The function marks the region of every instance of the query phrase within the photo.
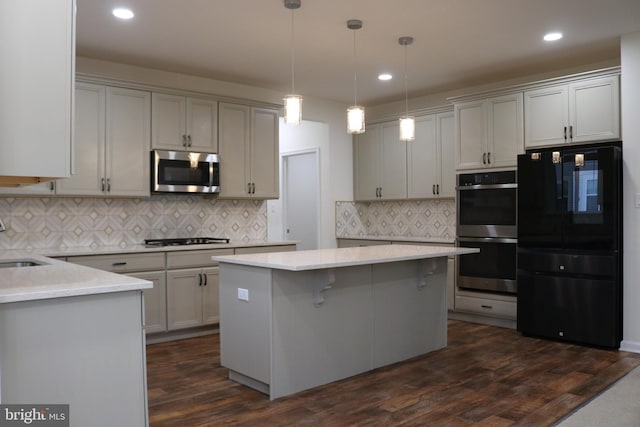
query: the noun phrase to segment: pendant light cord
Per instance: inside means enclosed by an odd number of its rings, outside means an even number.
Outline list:
[[[295,94],[294,87],[294,81],[295,77],[294,70],[294,10],[296,9],[291,9],[291,85],[292,89],[291,90],[291,94]]]
[[[356,30],[354,30],[353,33],[353,38],[354,60],[354,106],[357,106],[357,66],[356,59],[357,55],[356,48]]]
[[[408,70],[407,61],[407,46],[405,43],[405,104],[406,116],[408,116],[408,73],[407,68]]]

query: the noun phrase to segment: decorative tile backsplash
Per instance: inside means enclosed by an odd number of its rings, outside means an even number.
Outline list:
[[[336,237],[347,238],[351,237],[382,236],[447,239],[453,241],[455,237],[456,216],[454,199],[440,199],[438,200],[401,201],[373,202],[354,202],[344,201],[336,202]]]
[[[162,195],[144,199],[58,198],[26,198],[0,197],[0,216],[7,227],[7,231],[0,233],[0,249],[17,249],[116,246],[124,247],[129,245],[142,243],[145,238],[206,236],[211,237],[225,237],[235,241],[267,241],[267,210],[265,201],[222,200],[184,195]]]

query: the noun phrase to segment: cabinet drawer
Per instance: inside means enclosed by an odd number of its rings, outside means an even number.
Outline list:
[[[517,303],[510,301],[503,301],[463,296],[457,295],[455,299],[455,309],[456,311],[473,313],[496,317],[516,319],[517,309]]]
[[[165,253],[157,253],[142,253],[126,254],[104,255],[78,256],[68,257],[67,261],[69,262],[107,271],[122,273],[137,271],[165,270]]]
[[[247,254],[264,253],[277,252],[296,251],[296,245],[280,245],[276,246],[270,246],[248,247],[235,248],[235,255],[242,254]]]
[[[217,265],[218,263],[211,260],[211,256],[229,255],[233,255],[235,251],[231,248],[224,249],[198,250],[188,251],[190,250],[183,251],[167,252],[167,269],[172,269],[196,267],[204,267]]]

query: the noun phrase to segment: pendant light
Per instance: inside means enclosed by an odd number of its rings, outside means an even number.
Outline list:
[[[294,14],[294,10],[301,7],[301,0],[284,0],[284,7],[291,10],[291,93],[284,98],[284,118],[285,124],[298,125],[301,121],[301,110],[302,98],[300,95],[296,95],[294,89]]]
[[[415,118],[409,115],[408,102],[408,87],[407,80],[408,82],[407,61],[407,46],[413,43],[413,37],[404,36],[399,38],[399,44],[405,47],[405,115],[399,118],[400,141],[413,141],[415,138]]]
[[[362,28],[362,20],[353,19],[348,21],[347,22],[347,27],[353,31],[354,70],[354,104],[347,109],[347,130],[349,134],[361,134],[365,132],[365,114],[364,107],[357,105],[357,89],[356,44],[356,30]]]

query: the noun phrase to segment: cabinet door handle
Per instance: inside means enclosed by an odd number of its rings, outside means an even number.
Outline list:
[[[110,182],[110,178],[107,178],[107,192],[110,192],[110,187],[111,189]]]
[[[571,143],[573,139],[573,131],[572,129],[573,127],[572,124],[569,128],[569,139]]]
[[[198,286],[202,286],[203,284],[203,282],[202,273],[198,273],[198,275],[199,281]]]
[[[486,164],[486,153],[483,153],[483,164]]]
[[[568,127],[564,126],[564,139],[566,143],[567,140],[567,128]]]
[[[492,309],[493,307],[489,305],[482,304],[481,307],[481,308],[488,309]]]
[[[436,193],[436,186],[434,183],[432,186],[432,194],[435,195]]]
[[[190,147],[191,147],[192,144],[191,139],[191,135],[187,135],[187,146]]]
[[[101,178],[101,191],[104,192],[105,190],[105,178]]]
[[[436,194],[439,195],[440,193],[439,188],[439,184],[437,184],[436,187]]]
[[[127,262],[115,262],[113,263],[112,264],[113,267],[123,266],[127,265]]]
[[[255,183],[253,183],[252,187],[252,191],[254,195],[255,193]]]
[[[204,284],[204,286],[207,286],[208,282],[206,273],[201,273],[203,278]]]
[[[250,194],[251,194],[251,183],[247,183],[247,193]]]
[[[487,164],[491,164],[490,156],[491,154],[489,151],[487,154]]]
[[[49,184],[49,188],[52,193],[55,189],[55,181],[51,181]]]
[[[183,147],[187,148],[187,141],[186,136],[184,133],[182,136],[182,143]]]

